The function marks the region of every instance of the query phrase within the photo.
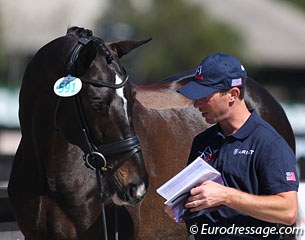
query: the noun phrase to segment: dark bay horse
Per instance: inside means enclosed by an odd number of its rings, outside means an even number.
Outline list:
[[[145,195],[148,185],[148,177],[143,160],[138,137],[135,134],[132,121],[132,110],[134,98],[134,92],[127,80],[128,76],[118,59],[150,40],[105,43],[102,39],[92,36],[92,31],[72,26],[65,36],[55,39],[40,49],[30,62],[25,72],[19,96],[19,115],[22,137],[15,157],[9,182],[8,191],[18,225],[27,240],[58,239],[74,240],[79,239],[103,239],[103,232],[99,231],[99,222],[101,211],[95,172],[85,167],[85,160],[88,167],[102,169],[103,181],[100,187],[103,191],[105,205],[112,202],[119,205],[137,204]]]

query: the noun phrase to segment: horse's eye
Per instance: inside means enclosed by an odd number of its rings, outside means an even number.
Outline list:
[[[92,110],[94,110],[96,112],[103,114],[107,114],[108,112],[109,107],[106,103],[102,102],[94,102],[92,103],[91,104]]]

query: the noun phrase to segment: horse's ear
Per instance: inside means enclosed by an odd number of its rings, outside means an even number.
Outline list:
[[[79,76],[83,75],[87,71],[91,64],[94,59],[95,59],[97,52],[96,48],[93,41],[91,41],[84,46],[83,46],[79,53],[79,55],[76,61],[76,67],[77,75]]]
[[[108,45],[112,48],[111,49],[117,52],[119,58],[120,58],[125,55],[132,51],[134,49],[141,46],[142,45],[150,41],[153,38],[151,38],[141,41],[133,41],[131,40],[119,41],[111,43]]]

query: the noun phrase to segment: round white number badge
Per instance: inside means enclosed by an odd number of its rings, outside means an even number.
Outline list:
[[[67,76],[59,79],[55,82],[53,89],[56,95],[63,97],[68,97],[76,95],[81,89],[82,87],[82,83],[80,79],[72,76],[70,75]]]

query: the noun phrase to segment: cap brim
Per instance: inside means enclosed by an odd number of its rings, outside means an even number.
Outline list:
[[[197,100],[203,98],[205,98],[217,91],[218,89],[213,88],[205,86],[200,84],[196,81],[191,81],[179,89],[177,91],[186,97],[193,100]]]

